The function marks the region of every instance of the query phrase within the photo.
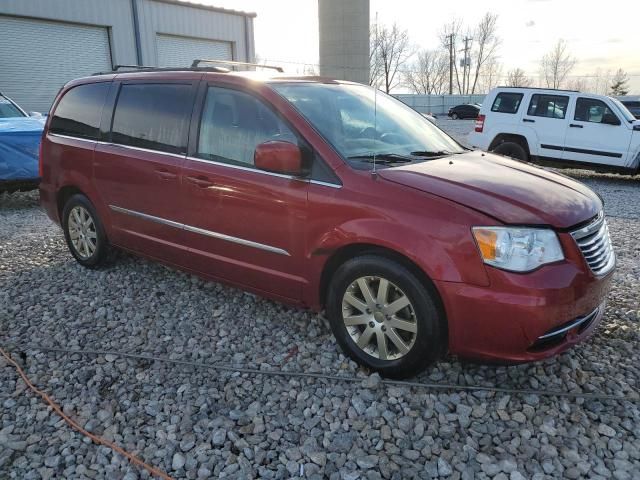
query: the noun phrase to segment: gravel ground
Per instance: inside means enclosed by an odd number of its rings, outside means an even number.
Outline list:
[[[341,355],[323,318],[124,254],[107,270],[84,270],[70,257],[59,229],[50,222],[38,206],[36,193],[0,196],[0,306],[0,343],[21,363],[34,383],[52,396],[68,414],[89,430],[107,438],[177,478],[268,478],[395,479],[418,478],[484,479],[601,478],[631,479],[640,477],[640,353],[637,347],[640,336],[640,248],[637,243],[640,227],[640,182],[587,174],[580,175],[606,198],[611,232],[618,257],[618,268],[604,321],[590,340],[558,357],[534,364],[507,367],[474,365],[449,357],[412,381],[416,382],[460,385],[452,389],[391,384],[361,369]],[[149,478],[148,474],[106,448],[95,445],[72,430],[18,379],[15,371],[0,358],[0,478],[32,479],[65,478]],[[201,364],[194,366],[107,354],[66,354],[32,348],[19,349],[16,344],[56,348],[127,352]],[[351,381],[244,373],[210,367],[224,365],[273,372],[299,372],[346,376]],[[466,390],[464,385],[526,390],[522,392]],[[544,391],[572,392],[577,396],[550,395]]]

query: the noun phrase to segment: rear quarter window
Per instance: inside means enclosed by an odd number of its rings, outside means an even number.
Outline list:
[[[96,140],[98,137],[102,108],[111,83],[100,82],[76,86],[67,91],[57,105],[50,124],[49,132],[59,134],[80,138]]]
[[[513,114],[517,113],[523,97],[523,93],[500,92],[496,97],[492,105],[491,110],[492,112]]]

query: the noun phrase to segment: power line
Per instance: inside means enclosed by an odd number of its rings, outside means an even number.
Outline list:
[[[319,63],[295,61],[289,60],[265,59],[261,62],[263,63],[270,64],[277,63],[293,65],[298,65],[304,67],[320,67]],[[567,75],[567,78],[601,78],[614,77],[614,72],[610,75],[596,74],[579,74]],[[363,67],[357,67],[341,65],[325,64],[324,67],[338,68],[362,71],[369,70],[369,68]],[[421,73],[421,70],[407,69],[401,69],[401,73]],[[629,73],[625,72],[627,78],[635,78],[640,77],[640,72],[636,73]],[[529,73],[525,72],[525,76],[533,78],[536,77],[540,77],[540,73]],[[484,74],[480,73],[478,77],[496,77],[495,75],[489,74]],[[507,78],[507,74],[502,74],[496,78]]]

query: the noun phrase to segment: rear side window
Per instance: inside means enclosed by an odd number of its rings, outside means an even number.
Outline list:
[[[49,129],[51,133],[61,134],[79,138],[96,140],[98,136],[102,109],[110,84],[102,82],[81,85],[74,87],[66,92],[56,107]]]
[[[528,110],[528,116],[535,116],[559,119],[564,119],[570,97],[564,96],[533,94]]]
[[[191,85],[183,84],[124,84],[121,88],[114,112],[111,135],[111,142],[119,144],[178,154],[186,152],[186,142],[189,117],[192,108],[191,99]]]
[[[491,108],[492,112],[515,114],[518,110],[524,94],[519,93],[515,93],[501,92],[496,97]]]
[[[204,159],[245,166],[253,166],[255,147],[261,143],[272,140],[284,141],[297,144],[297,137],[281,119],[259,100],[248,94],[239,91],[217,87],[209,87],[207,93],[201,119],[198,143],[197,156]]]

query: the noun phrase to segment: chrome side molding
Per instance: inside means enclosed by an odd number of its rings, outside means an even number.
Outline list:
[[[226,241],[262,250],[281,255],[290,256],[290,253],[283,249],[253,241],[232,236],[221,233],[203,229],[155,216],[113,205],[109,205],[110,209],[116,212],[144,219],[150,221],[195,233]]]

